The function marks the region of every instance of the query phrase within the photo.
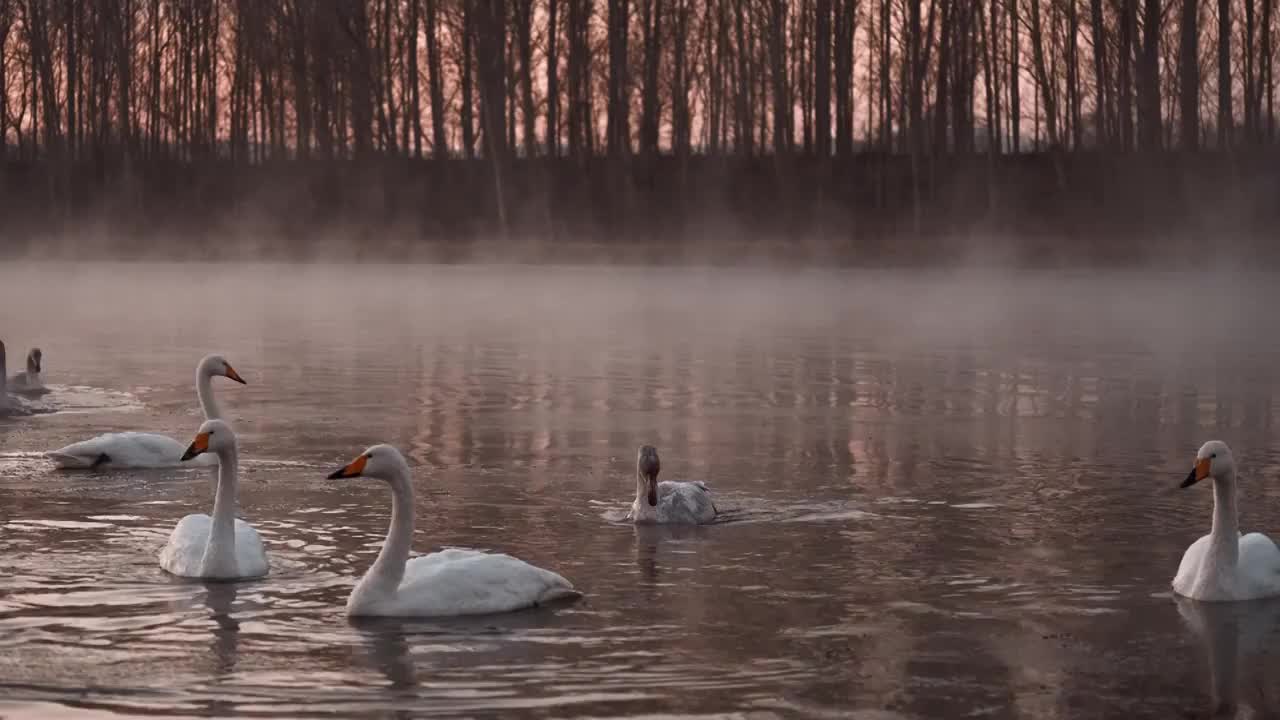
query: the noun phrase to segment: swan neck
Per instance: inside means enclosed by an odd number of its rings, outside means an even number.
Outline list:
[[[211,525],[203,557],[201,575],[207,577],[235,577],[238,573],[235,543],[235,524],[237,485],[237,453],[234,446],[218,451],[218,480],[211,520]]]
[[[407,468],[402,468],[390,482],[392,493],[392,510],[390,524],[384,545],[367,576],[367,581],[379,584],[384,590],[391,591],[398,587],[403,578],[405,567],[411,547],[414,530],[414,499],[411,479]]]
[[[1214,509],[1210,545],[1217,554],[1228,556],[1233,563],[1238,553],[1239,534],[1238,523],[1237,496],[1234,471],[1232,471],[1214,479]]]
[[[212,373],[202,365],[197,369],[197,396],[206,419],[222,419],[222,412],[213,395],[212,380]]]
[[[219,531],[224,530],[231,532],[234,539],[234,521],[237,508],[238,472],[238,453],[234,447],[219,451],[218,456],[217,485],[212,516],[213,528],[210,538],[210,543]]]

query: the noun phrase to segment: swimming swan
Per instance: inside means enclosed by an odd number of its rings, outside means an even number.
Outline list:
[[[181,461],[185,446],[177,440],[161,434],[136,432],[106,433],[45,454],[60,468],[94,468],[107,463],[114,467],[132,467],[149,468],[177,466]],[[223,376],[242,384],[247,384],[221,355],[211,354],[202,359],[196,369],[197,396],[206,419],[222,419],[222,412],[213,395],[211,380],[212,376]],[[211,456],[204,456],[197,463],[209,466],[217,464],[217,460]]]
[[[10,417],[31,415],[33,411],[19,398],[14,396],[9,393],[4,342],[0,340],[0,417]]]
[[[236,437],[228,424],[218,419],[210,419],[203,423],[193,441],[180,458],[185,461],[207,453],[214,455],[218,463],[218,478],[212,515],[192,514],[183,517],[175,527],[159,556],[159,565],[168,572],[181,577],[217,580],[232,580],[262,577],[268,573],[269,565],[262,542],[256,530],[247,523],[235,517],[237,508],[237,476],[238,454]]]
[[[701,482],[656,481],[660,470],[660,462],[656,447],[645,445],[639,449],[637,460],[636,497],[627,518],[636,523],[687,524],[700,524],[713,522],[718,513],[710,494],[709,488]]]
[[[47,391],[43,383],[42,370],[42,352],[40,348],[33,348],[28,353],[26,359],[26,370],[15,375],[9,381],[9,391],[14,393],[33,394],[40,394]]]
[[[1198,539],[1185,552],[1173,582],[1173,590],[1180,595],[1202,601],[1241,601],[1280,595],[1280,549],[1266,536],[1260,533],[1251,533],[1242,537],[1238,530],[1236,471],[1230,448],[1222,441],[1209,441],[1200,448],[1195,465],[1181,485],[1184,489],[1206,478],[1213,478],[1214,509],[1211,533]]]
[[[414,527],[413,487],[409,467],[400,452],[390,445],[380,444],[369,448],[352,462],[329,475],[329,479],[369,477],[386,481],[392,490],[392,518],[386,540],[376,560],[351,593],[346,608],[348,616],[381,616],[424,617],[500,613],[531,607],[554,600],[580,597],[569,581],[556,573],[536,567],[508,555],[461,549],[449,549],[409,559]]]

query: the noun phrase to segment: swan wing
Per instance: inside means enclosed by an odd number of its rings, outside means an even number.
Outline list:
[[[191,514],[182,518],[172,531],[168,541],[159,553],[159,563],[162,569],[174,575],[182,577],[201,577],[202,561],[208,541],[212,520],[208,514]]]
[[[243,578],[253,578],[265,576],[269,571],[269,563],[262,540],[255,528],[243,520],[235,519],[235,551],[239,576]]]
[[[658,521],[665,523],[677,523],[698,524],[712,522],[718,513],[707,487],[703,482],[687,482],[663,481],[658,484],[659,501],[658,510]]]
[[[1280,595],[1280,548],[1266,535],[1254,532],[1241,537],[1239,548],[1239,566],[1249,600]]]
[[[173,530],[167,543],[159,555],[159,565],[168,572],[181,577],[195,578],[204,576],[203,562],[212,525],[212,518],[206,514],[191,514],[182,518]],[[235,553],[237,565],[236,577],[243,578],[261,577],[268,573],[269,565],[263,544],[258,533],[252,526],[240,519],[235,519]]]
[[[60,468],[87,468],[102,464],[119,467],[154,468],[179,466],[186,446],[170,437],[153,433],[131,432],[106,433],[45,454]],[[211,453],[196,458],[191,462],[203,466],[216,465],[217,459]]]
[[[556,599],[579,596],[568,580],[555,573],[529,564],[509,555],[470,550],[448,549],[410,560],[405,566],[405,576],[396,594],[392,609],[395,615],[438,616],[501,613],[530,607]]]

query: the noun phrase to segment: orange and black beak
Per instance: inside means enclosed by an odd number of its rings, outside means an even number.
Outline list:
[[[337,479],[358,477],[362,475],[368,459],[368,455],[362,454],[352,462],[328,475],[326,479]]]
[[[242,384],[247,384],[245,380],[238,374],[230,364],[226,364],[226,370],[225,377]]]
[[[1210,468],[1211,462],[1210,458],[1200,458],[1180,486],[1182,488],[1187,488],[1208,477],[1210,472]]]
[[[202,432],[197,434],[192,442],[181,457],[181,461],[187,461],[208,451],[209,447],[209,434]]]

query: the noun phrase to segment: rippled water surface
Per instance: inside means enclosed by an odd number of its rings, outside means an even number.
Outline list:
[[[0,270],[0,329],[15,373],[28,346],[42,346],[51,393],[35,401],[42,414],[0,420],[0,717],[17,718],[124,715],[274,717],[735,715],[739,717],[1198,717],[1222,705],[1265,714],[1280,711],[1280,604],[1215,606],[1175,600],[1168,585],[1184,548],[1209,528],[1209,490],[1176,490],[1203,440],[1228,440],[1242,464],[1243,527],[1280,533],[1280,452],[1274,396],[1280,364],[1280,286],[1273,277],[1192,274],[937,274],[504,267],[10,265]],[[379,440],[399,445],[416,472],[419,553],[447,545],[501,550],[567,575],[586,595],[580,603],[495,617],[351,624],[342,611],[350,587],[375,556],[387,526],[390,494],[376,481],[325,481],[327,472]],[[178,581],[161,572],[155,558],[177,518],[212,506],[208,470],[56,471],[38,453],[109,429],[159,431],[186,441],[200,423],[191,380],[197,359],[221,351],[250,384],[213,383],[242,440],[241,514],[263,532],[273,569],[266,580],[222,585]],[[616,521],[632,498],[635,448],[648,442],[662,450],[663,478],[706,480],[726,521],[694,529],[638,528]]]

